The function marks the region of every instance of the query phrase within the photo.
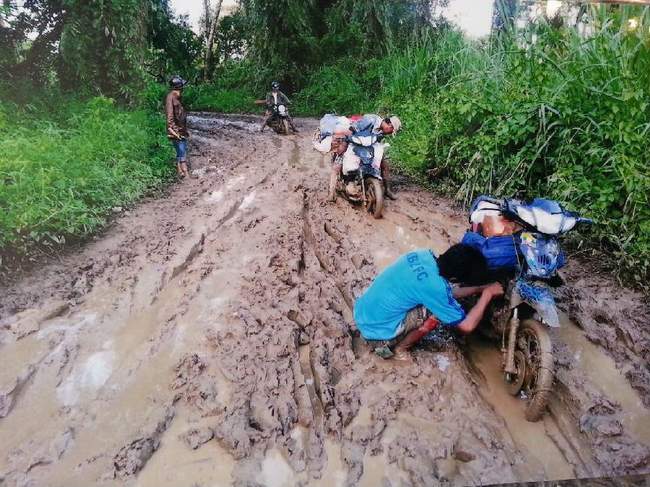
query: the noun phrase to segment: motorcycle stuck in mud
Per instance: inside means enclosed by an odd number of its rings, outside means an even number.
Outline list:
[[[376,219],[381,218],[383,214],[385,194],[381,168],[387,150],[390,145],[376,137],[364,137],[371,140],[370,143],[357,135],[351,135],[349,128],[351,118],[326,115],[321,119],[320,127],[315,132],[313,138],[313,145],[315,149],[324,154],[330,154],[333,171],[331,175],[330,188],[332,198],[338,194],[354,205],[362,205]]]
[[[501,304],[495,304],[486,318],[488,325],[487,334],[500,341],[503,356],[502,369],[505,383],[509,393],[526,401],[525,418],[532,423],[541,419],[550,399],[554,378],[554,363],[552,342],[547,328],[560,326],[552,289],[563,284],[557,270],[564,265],[565,259],[559,245],[559,237],[573,229],[580,223],[592,223],[589,219],[579,217],[576,213],[564,210],[556,201],[535,198],[529,205],[514,199],[498,199],[482,196],[473,203],[470,216],[471,230],[464,235],[463,242],[481,251],[486,258],[492,276],[501,281],[506,292]]]
[[[271,117],[267,124],[277,133],[281,135],[288,135],[290,132],[289,113],[286,105],[282,104],[276,104],[271,107]]]
[[[332,143],[332,162],[338,169],[338,174],[335,191],[352,204],[361,205],[376,219],[381,218],[384,204],[384,196],[383,185],[380,170],[371,164],[364,164],[359,156],[355,154],[354,147],[343,139],[335,137]],[[382,154],[386,145],[382,145]]]

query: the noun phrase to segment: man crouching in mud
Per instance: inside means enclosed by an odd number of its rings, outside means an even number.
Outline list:
[[[177,176],[181,177],[189,177],[187,161],[187,140],[189,137],[189,133],[187,129],[187,115],[181,100],[183,88],[188,83],[179,76],[173,76],[170,81],[170,86],[171,90],[167,95],[165,104],[167,127],[167,136],[171,141],[176,151]]]
[[[450,283],[461,283],[479,282],[487,273],[487,263],[480,252],[466,245],[456,244],[436,258],[431,250],[426,249],[413,251],[400,257],[375,278],[372,284],[356,302],[354,308],[354,320],[363,338],[376,343],[375,352],[384,358],[393,357],[398,360],[412,360],[408,349],[437,327],[439,323],[454,327],[465,334],[471,333],[478,325],[492,299],[505,293],[500,283],[492,283],[488,285],[452,288]],[[480,294],[480,298],[474,307],[466,314],[457,299]],[[431,314],[430,318],[425,319],[427,309]]]

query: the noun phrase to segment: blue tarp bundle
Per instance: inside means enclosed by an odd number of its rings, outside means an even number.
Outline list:
[[[519,235],[497,236],[487,238],[475,232],[467,231],[462,239],[462,243],[470,246],[480,251],[486,259],[489,270],[493,271],[516,270],[518,266],[518,257]]]

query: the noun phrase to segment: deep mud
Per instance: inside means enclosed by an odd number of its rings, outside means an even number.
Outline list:
[[[310,149],[309,136],[316,122],[300,120],[301,136],[258,135],[255,120],[197,114],[190,119],[194,127],[191,152],[196,179],[173,186],[164,197],[147,201],[119,215],[108,230],[92,242],[3,286],[0,312],[0,484],[10,486],[73,486],[78,485],[191,486],[386,486],[473,485],[650,472],[650,439],[647,302],[604,278],[582,274],[578,265],[569,268],[562,305],[568,314],[554,340],[559,371],[550,410],[541,423],[526,423],[520,402],[506,394],[500,376],[497,347],[478,338],[435,340],[415,350],[415,363],[403,366],[374,357],[355,331],[351,318],[352,302],[379,270],[408,249],[428,246],[439,252],[461,237],[466,218],[446,202],[405,183],[399,186],[399,201],[388,203],[385,218],[378,221],[342,201],[326,205],[327,159]]]

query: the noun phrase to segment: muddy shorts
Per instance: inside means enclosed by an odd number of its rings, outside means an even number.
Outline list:
[[[417,306],[408,312],[405,318],[399,328],[396,337],[390,340],[368,340],[369,344],[373,347],[376,354],[383,358],[389,358],[393,355],[392,350],[397,344],[402,341],[409,332],[420,327],[427,317],[427,309],[423,306]]]

